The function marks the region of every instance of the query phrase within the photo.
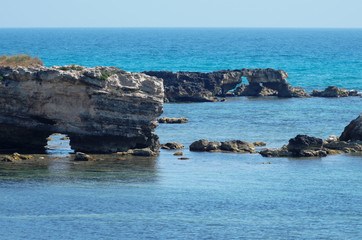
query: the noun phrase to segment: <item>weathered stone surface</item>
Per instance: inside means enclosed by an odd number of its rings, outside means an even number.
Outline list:
[[[12,155],[8,155],[4,157],[1,161],[6,162],[21,162],[22,160],[26,160],[31,159],[34,157],[30,155],[22,155],[18,153],[13,153]]]
[[[355,141],[359,140],[362,141],[362,112],[358,117],[350,122],[345,128],[342,134],[341,133],[340,140],[343,141]]]
[[[358,92],[354,90],[350,91],[349,91],[345,89],[341,89],[335,86],[329,86],[323,91],[317,90],[313,90],[313,93],[312,91],[311,96],[316,97],[340,97],[357,96],[358,94]]]
[[[221,142],[221,143],[220,149],[223,151],[238,152],[247,153],[253,153],[255,149],[254,145],[248,142],[247,142],[240,140],[231,140],[233,141],[229,141]]]
[[[266,143],[261,141],[256,141],[258,142],[254,142],[253,145],[258,147],[265,146],[266,146]]]
[[[205,139],[200,139],[202,140],[198,140],[192,143],[189,147],[190,151],[207,151],[207,148],[210,142],[209,140]]]
[[[163,149],[172,150],[180,149],[184,148],[184,145],[180,144],[182,143],[174,142],[169,142],[165,144],[161,144],[161,148]]]
[[[0,87],[0,143],[2,150],[16,149],[25,152],[42,152],[46,143],[46,137],[55,132],[60,132],[70,137],[70,146],[76,151],[91,153],[107,153],[121,151],[127,151],[128,149],[149,147],[152,151],[156,151],[159,145],[158,137],[152,132],[157,125],[155,118],[161,115],[163,110],[163,80],[140,73],[130,73],[114,67],[101,67],[89,68],[77,66],[73,69],[73,67],[55,67],[26,68],[22,67],[10,68],[0,68],[0,74],[3,78]]]
[[[354,152],[362,153],[362,141],[357,140],[355,141],[341,141],[335,136],[330,136],[327,140],[323,141],[321,138],[310,137],[306,135],[297,135],[296,137],[289,140],[289,144],[285,145],[281,148],[277,149],[264,149],[259,153],[265,157],[324,157],[330,154],[351,153],[356,153]]]
[[[93,161],[94,159],[93,157],[87,154],[80,152],[76,152],[74,157],[74,161]]]
[[[147,157],[150,156],[154,156],[155,154],[156,153],[149,148],[143,148],[141,149],[135,149],[131,150],[132,152],[131,154],[135,156],[143,156]]]
[[[157,118],[158,123],[176,124],[181,123],[187,123],[188,121],[188,119],[183,117],[179,118],[178,118],[163,117],[158,119]]]
[[[314,137],[310,137],[306,135],[297,135],[296,137],[289,140],[288,149],[288,151],[294,152],[296,156],[298,153],[299,152],[303,150],[317,150],[321,149],[323,144],[323,140],[319,138]]]
[[[235,95],[246,96],[268,96],[291,97],[306,97],[310,95],[300,88],[294,88],[289,85],[286,80],[289,74],[282,70],[269,69],[250,69],[228,70],[224,70],[206,73],[196,72],[179,72],[155,71],[143,72],[151,76],[155,76],[164,80],[165,92],[165,102],[201,102],[216,101],[215,97],[226,96],[231,89]],[[241,77],[246,77],[250,85],[243,85],[237,87],[242,81]]]
[[[254,153],[255,148],[253,144],[240,140],[235,140],[222,142],[218,142],[216,141],[212,142],[206,139],[202,139],[192,143],[189,147],[190,151],[204,151],[211,152],[220,151],[231,152],[250,153]]]

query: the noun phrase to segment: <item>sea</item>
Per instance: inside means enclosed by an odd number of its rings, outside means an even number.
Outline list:
[[[187,124],[161,124],[155,129],[162,143],[180,141],[186,148],[182,150],[185,161],[174,155],[175,151],[163,150],[155,157],[125,157],[114,154],[93,156],[98,160],[93,162],[71,162],[69,140],[61,140],[62,135],[52,135],[47,154],[33,156],[47,161],[17,164],[0,162],[0,239],[268,239],[272,240],[283,239],[362,239],[362,154],[329,155],[323,158],[265,158],[258,154],[189,152],[188,147],[192,142],[201,139],[220,141],[239,139],[250,142],[265,141],[268,148],[279,148],[300,133],[325,139],[331,135],[340,136],[345,126],[362,112],[362,97],[325,98],[228,97],[225,102],[201,103],[165,103],[163,116],[189,118]],[[77,64],[87,66],[115,66],[130,72],[155,70],[208,72],[226,69],[257,68],[284,69],[289,75],[288,82],[294,87],[299,86],[309,91],[322,90],[331,85],[362,92],[362,29],[291,29],[233,28],[227,29],[205,28],[83,28],[55,29],[40,28],[36,29],[0,29],[0,54],[27,54],[41,58],[45,66]]]

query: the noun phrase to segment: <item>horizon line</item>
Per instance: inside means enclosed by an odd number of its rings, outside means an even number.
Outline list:
[[[203,26],[197,27],[145,27],[91,27],[87,26],[89,27],[0,27],[0,29],[362,29],[362,27],[201,27]]]

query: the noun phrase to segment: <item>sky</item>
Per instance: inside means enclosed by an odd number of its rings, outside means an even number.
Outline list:
[[[5,0],[0,0],[0,28],[61,27],[237,27],[286,28],[362,28],[362,0],[100,0]]]

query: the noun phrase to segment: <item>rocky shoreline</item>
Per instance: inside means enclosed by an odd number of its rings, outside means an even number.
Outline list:
[[[77,153],[78,159],[86,159],[86,153],[117,153],[121,155],[154,156],[158,154],[160,144],[154,130],[159,123],[187,123],[189,119],[164,117],[156,119],[163,113],[163,101],[175,102],[192,101],[200,102],[207,101],[216,101],[217,97],[236,95],[241,96],[318,97],[337,97],[360,96],[357,91],[350,91],[331,86],[322,91],[313,91],[310,95],[304,90],[287,83],[288,74],[284,70],[261,69],[223,70],[209,73],[191,72],[177,72],[155,71],[140,73],[130,73],[115,67],[98,67],[90,68],[74,65],[69,66],[37,67],[30,68],[22,67],[0,67],[0,105],[0,147],[2,152],[43,153],[49,135],[57,131],[69,136],[71,148]],[[303,135],[299,135],[290,140],[288,144],[279,149],[263,149],[259,154],[269,157],[289,156],[294,157],[324,156],[329,154],[342,152],[361,151],[361,116],[348,125],[340,138],[329,141]],[[262,146],[266,143],[250,143],[240,140],[219,142],[202,139],[190,145],[190,151],[207,151],[255,153],[255,146]],[[172,143],[161,145],[165,149],[180,149],[182,145]],[[27,159],[16,153],[3,161]],[[241,77],[246,77],[249,85],[241,85]]]

